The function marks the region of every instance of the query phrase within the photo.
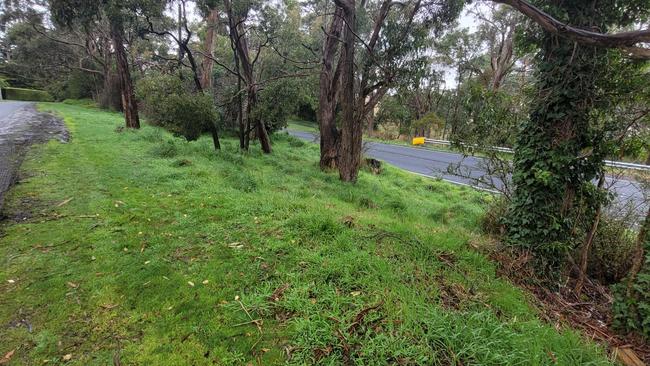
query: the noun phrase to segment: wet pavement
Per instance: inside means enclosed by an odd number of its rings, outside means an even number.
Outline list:
[[[68,141],[69,135],[62,120],[48,113],[37,112],[33,103],[23,102],[5,101],[0,103],[0,212],[4,199],[5,193],[15,181],[17,172],[30,145],[45,142],[51,139],[55,139],[64,142]]]

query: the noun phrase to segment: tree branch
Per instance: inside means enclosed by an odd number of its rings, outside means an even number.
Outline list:
[[[541,26],[547,32],[561,36],[584,44],[609,48],[619,48],[631,57],[636,58],[650,59],[650,49],[636,46],[634,44],[645,42],[650,42],[650,29],[632,31],[610,34],[606,34],[573,27],[563,23],[536,7],[524,0],[490,0],[494,2],[509,5],[517,10]]]

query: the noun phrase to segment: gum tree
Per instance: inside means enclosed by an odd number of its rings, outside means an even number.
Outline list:
[[[386,0],[370,1],[334,0],[335,9],[325,33],[323,45],[318,118],[321,134],[321,157],[320,164],[322,169],[338,168],[341,181],[356,181],[361,159],[362,126],[376,105],[399,80],[428,66],[428,60],[423,53],[430,41],[430,32],[436,33],[458,16],[464,1],[437,2],[424,0],[396,1]],[[341,129],[336,128],[336,111],[341,108]]]
[[[110,0],[99,2],[87,0],[50,0],[50,7],[53,19],[59,24],[70,27],[76,24],[86,27],[101,21],[104,16],[108,20],[112,44],[114,49],[117,72],[120,85],[126,128],[140,128],[139,116],[131,74],[126,47],[125,30],[136,22],[138,14],[147,14],[151,16],[160,16],[167,2],[150,0]]]

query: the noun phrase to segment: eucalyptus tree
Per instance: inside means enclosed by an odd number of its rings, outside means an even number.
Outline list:
[[[126,46],[125,33],[127,27],[134,26],[138,21],[138,16],[143,14],[156,17],[161,16],[166,5],[166,1],[144,0],[108,0],[100,2],[85,0],[50,0],[49,2],[52,18],[59,24],[70,28],[76,25],[84,27],[90,27],[105,18],[109,24],[110,34],[114,51],[121,92],[126,128],[140,128],[140,122]]]
[[[201,70],[200,83],[203,90],[211,90],[213,85],[213,76],[215,37],[219,32],[221,28],[220,25],[222,11],[220,8],[221,3],[217,0],[205,0],[196,2],[205,22],[205,28],[203,40],[202,54],[207,55],[203,57],[200,68]]]
[[[246,106],[247,124],[244,129],[244,148],[248,149],[248,137],[250,133],[254,129],[261,146],[264,153],[271,153],[271,143],[268,131],[263,120],[263,116],[253,113],[258,103],[258,84],[256,79],[255,70],[261,53],[263,48],[268,46],[270,38],[260,39],[259,38],[254,55],[250,51],[251,44],[250,39],[253,29],[247,29],[247,22],[249,15],[258,7],[262,5],[257,2],[253,1],[234,2],[230,0],[224,0],[224,5],[228,20],[228,28],[232,46],[237,58],[237,76],[245,83],[247,91],[247,101]]]
[[[464,2],[459,0],[440,3],[426,0],[413,0],[401,2],[386,0],[370,1],[334,0],[335,7],[323,40],[322,66],[320,82],[319,121],[321,133],[321,169],[337,167],[342,181],[356,181],[361,159],[362,126],[368,115],[387,92],[399,79],[428,66],[428,60],[424,53],[430,41],[431,32],[434,36],[459,15]],[[340,105],[342,122],[340,132],[336,126],[336,111]],[[355,62],[358,66],[356,73],[354,67]]]
[[[523,22],[523,17],[520,13],[508,7],[496,4],[491,4],[487,7],[487,11],[477,11],[471,12],[480,20],[477,35],[485,44],[487,50],[489,61],[489,65],[484,72],[484,79],[488,87],[493,90],[497,90],[501,88],[505,78],[510,74],[519,58],[516,56],[515,45],[516,26]]]

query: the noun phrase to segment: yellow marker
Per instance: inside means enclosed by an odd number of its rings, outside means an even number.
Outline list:
[[[412,144],[415,145],[423,145],[425,142],[425,138],[423,137],[414,137],[412,141]]]

